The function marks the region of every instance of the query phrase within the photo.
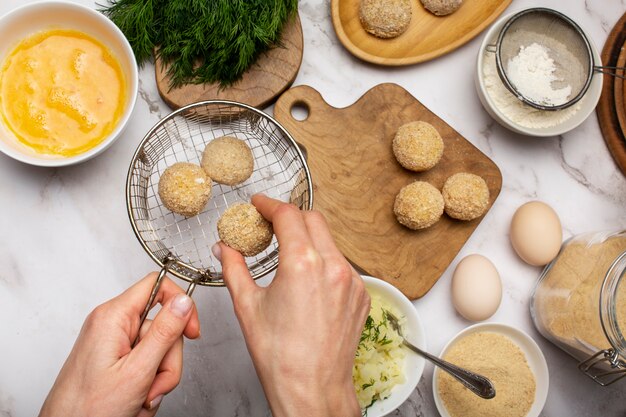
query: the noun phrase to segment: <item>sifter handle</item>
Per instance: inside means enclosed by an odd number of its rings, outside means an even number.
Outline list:
[[[168,271],[170,263],[173,259],[168,256],[164,262],[162,267],[154,284],[149,298],[142,314],[140,318],[140,323],[137,335],[132,345],[133,349],[135,347],[139,340],[140,329],[145,321],[162,283],[163,279]],[[195,279],[190,284],[186,292],[189,297],[191,297],[199,280]]]
[[[164,262],[163,266],[160,271],[153,287],[150,295],[146,305],[140,319],[140,324],[138,328],[138,332],[136,337],[132,345],[133,349],[139,340],[140,330],[144,322],[157,295],[163,279],[168,270],[168,262]]]
[[[625,69],[626,71],[626,67],[610,66],[594,66],[593,68],[595,72],[611,76],[622,79],[626,79],[626,76],[618,74],[618,70],[622,70],[623,74]]]

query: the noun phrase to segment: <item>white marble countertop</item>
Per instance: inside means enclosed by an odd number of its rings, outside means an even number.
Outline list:
[[[302,0],[300,6],[305,42],[303,64],[294,85],[307,84],[317,89],[330,104],[339,107],[350,105],[372,86],[386,81],[400,84],[494,160],[503,172],[503,189],[495,205],[440,280],[426,296],[414,303],[424,322],[430,351],[437,353],[454,334],[471,324],[456,314],[450,301],[450,274],[460,258],[470,253],[482,253],[495,263],[502,276],[504,291],[501,307],[489,321],[507,323],[530,333],[544,352],[550,369],[550,390],[543,416],[623,416],[626,412],[623,400],[626,382],[605,389],[596,385],[576,369],[575,361],[537,334],[529,315],[529,298],[540,269],[528,266],[515,256],[508,239],[508,224],[516,207],[533,198],[551,203],[561,217],[566,237],[579,232],[625,228],[626,182],[606,149],[595,114],[573,132],[557,138],[535,139],[512,134],[495,123],[482,108],[474,90],[473,69],[481,35],[453,53],[424,64],[401,68],[387,68],[366,64],[351,56],[340,44],[331,25],[329,0]],[[158,95],[151,65],[141,69],[140,97],[125,136],[104,154],[82,165],[59,169],[32,168],[0,154],[0,417],[35,416],[73,343],[85,316],[94,306],[114,296],[156,267],[134,237],[127,217],[124,195],[126,171],[134,150],[148,129],[169,111]],[[225,289],[198,288],[195,295],[201,318],[203,339],[186,344],[184,377],[180,386],[164,400],[160,415],[217,416],[267,416],[270,412],[250,360]],[[553,6],[579,22],[600,49],[613,25],[626,10],[624,0],[566,1],[514,0],[510,12],[533,6]],[[432,396],[432,365],[428,365],[417,389],[393,416],[437,416]],[[5,13],[26,0],[2,0],[0,13]],[[93,1],[81,0],[95,8]]]

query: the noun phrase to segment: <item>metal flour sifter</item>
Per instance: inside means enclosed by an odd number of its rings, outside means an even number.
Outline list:
[[[555,10],[541,7],[527,9],[515,14],[508,19],[501,30],[495,44],[487,46],[486,50],[495,54],[498,74],[505,87],[522,102],[540,110],[560,110],[571,106],[583,98],[590,86],[594,72],[625,78],[613,72],[621,68],[597,65],[594,61],[591,44],[584,31],[570,18]],[[530,97],[527,92],[515,85],[510,76],[508,67],[511,59],[517,55],[522,47],[527,47],[535,43],[547,47],[550,52],[550,57],[554,62],[556,68],[555,75],[558,81],[553,82],[553,87],[560,88],[567,86],[571,87],[571,92],[564,103],[553,103],[539,102]]]

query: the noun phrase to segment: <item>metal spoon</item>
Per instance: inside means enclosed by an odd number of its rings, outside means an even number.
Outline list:
[[[491,399],[495,397],[496,393],[491,381],[485,377],[474,373],[459,367],[434,356],[420,349],[409,342],[404,338],[401,327],[397,318],[391,313],[385,310],[385,313],[392,326],[402,338],[405,346],[427,359],[448,373],[459,381],[472,392],[485,399]]]

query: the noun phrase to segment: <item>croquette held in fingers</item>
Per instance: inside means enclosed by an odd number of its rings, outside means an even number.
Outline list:
[[[257,255],[268,247],[272,241],[273,233],[272,225],[259,213],[254,205],[247,203],[238,203],[228,208],[219,220],[217,226],[218,234],[223,243],[238,251],[244,256],[249,257]]]

